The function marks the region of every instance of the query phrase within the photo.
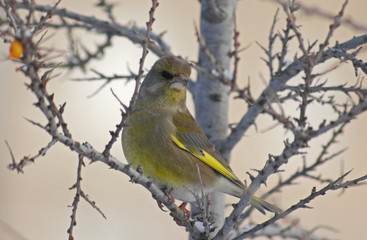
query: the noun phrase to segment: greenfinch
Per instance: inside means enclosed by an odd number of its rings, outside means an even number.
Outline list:
[[[174,198],[186,202],[193,203],[202,196],[215,191],[222,192],[240,198],[244,192],[245,186],[235,175],[227,162],[214,147],[192,116],[186,106],[186,91],[191,71],[190,66],[184,61],[173,56],[166,56],[156,61],[142,83],[136,100],[132,107],[124,128],[122,132],[122,144],[126,159],[136,167],[140,167],[144,175],[151,178],[156,185],[170,194]],[[254,196],[251,201],[252,205],[264,214],[266,210],[273,212],[281,212],[278,207]]]

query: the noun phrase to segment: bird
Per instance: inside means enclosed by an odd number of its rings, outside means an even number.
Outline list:
[[[186,94],[191,71],[190,65],[182,59],[171,55],[167,55],[157,60],[149,71],[141,85],[136,100],[131,107],[122,132],[122,144],[125,157],[130,164],[142,170],[143,175],[150,177],[155,184],[175,199],[183,201],[182,207],[189,203],[194,203],[202,197],[213,192],[220,192],[240,198],[244,194],[245,185],[234,173],[230,167],[228,161],[224,159],[207,137],[186,106]],[[265,210],[276,213],[282,212],[280,208],[254,195],[249,203],[265,215]]]

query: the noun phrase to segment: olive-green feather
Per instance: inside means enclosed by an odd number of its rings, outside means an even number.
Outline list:
[[[244,185],[235,175],[226,160],[220,155],[191,115],[185,104],[187,82],[190,76],[191,70],[189,64],[172,56],[166,56],[157,61],[147,75],[139,91],[138,97],[130,113],[125,122],[126,126],[122,132],[122,141],[125,157],[135,167],[140,166],[144,175],[152,178],[153,182],[161,188],[171,189],[174,197],[184,201],[194,202],[196,198],[195,194],[200,195],[204,191],[211,192],[218,191],[238,197],[243,196]],[[282,211],[275,206],[255,196],[250,203],[262,212],[266,210],[277,212]]]
[[[213,169],[218,173],[240,187],[244,186],[242,182],[237,178],[229,166],[228,162],[217,152],[215,148],[211,143],[202,130],[198,125],[188,110],[186,109],[186,113],[179,112],[173,115],[173,122],[176,129],[176,133],[173,137],[173,141],[177,144],[177,146],[187,151],[198,159],[206,164]]]

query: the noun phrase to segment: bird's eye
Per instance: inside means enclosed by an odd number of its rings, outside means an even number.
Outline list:
[[[173,75],[170,73],[166,71],[162,71],[161,74],[162,77],[168,80],[173,78]]]

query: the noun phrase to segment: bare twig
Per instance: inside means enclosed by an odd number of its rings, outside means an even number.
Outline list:
[[[279,175],[279,181],[277,185],[270,189],[264,194],[260,198],[265,198],[276,192],[278,192],[286,186],[294,185],[296,180],[302,177],[308,177],[310,172],[315,171],[317,167],[333,159],[343,153],[346,149],[340,150],[328,156],[327,155],[331,146],[336,143],[336,138],[342,134],[343,130],[347,123],[343,123],[338,129],[333,132],[332,136],[326,144],[322,146],[322,150],[312,165],[307,166],[307,162],[304,159],[302,169],[295,172],[290,176],[283,180]],[[251,208],[245,212],[240,216],[241,222],[249,216],[254,208]],[[315,180],[317,180],[320,182],[325,182],[319,178]]]
[[[67,54],[66,60],[68,61],[64,64],[60,66],[65,67],[72,69],[76,68],[80,68],[84,71],[85,71],[87,64],[93,60],[98,59],[105,55],[105,51],[110,47],[112,46],[112,39],[113,35],[109,33],[105,33],[106,37],[105,41],[101,44],[96,44],[96,51],[92,52],[85,47],[82,43],[78,43],[83,51],[83,54],[76,48],[73,46],[76,45],[76,44],[74,40],[70,40],[72,53],[68,55]],[[73,39],[72,36],[71,29],[75,29],[72,25],[69,31],[69,39]],[[87,55],[85,56],[81,56],[83,55]]]
[[[262,111],[264,105],[268,102],[273,102],[276,97],[277,96],[273,94],[283,89],[286,83],[300,72],[303,70],[302,61],[303,63],[303,56],[294,61],[283,70],[282,73],[276,75],[270,82],[269,86],[267,86],[253,105],[251,105],[246,113],[241,119],[237,125],[227,138],[222,141],[219,145],[220,151],[225,154],[230,152],[233,148],[242,138],[244,134],[247,130],[254,122],[254,121]],[[363,44],[367,43],[367,34],[355,37],[343,43],[338,45],[336,48],[341,49],[348,50],[356,48]],[[324,54],[320,60],[318,64],[319,64],[333,57],[333,51],[334,47],[330,49],[326,50]]]
[[[283,218],[296,210],[300,208],[311,208],[307,204],[317,197],[325,195],[325,193],[331,190],[335,191],[336,190],[342,189],[357,185],[367,179],[367,175],[362,176],[358,178],[342,183],[340,182],[352,171],[349,171],[341,176],[337,179],[321,189],[317,192],[315,187],[313,188],[311,193],[307,198],[301,199],[298,203],[293,205],[282,213],[276,215],[270,219],[262,223],[257,225],[250,230],[245,232],[233,239],[236,240],[244,239],[251,236],[260,229],[262,229],[267,226],[274,223],[279,219]]]
[[[47,91],[47,83],[50,77],[50,71],[44,73],[40,78],[38,70],[40,66],[37,58],[32,58],[32,54],[36,53],[38,49],[36,47],[30,40],[24,42],[24,56],[21,60],[24,65],[19,68],[31,81],[27,86],[35,95],[38,100],[35,106],[43,113],[47,120],[47,124],[44,128],[41,124],[37,124],[49,133],[53,139],[65,145],[75,152],[94,161],[101,161],[115,169],[123,172],[130,176],[133,180],[133,181],[141,184],[151,191],[153,195],[157,198],[171,210],[177,218],[186,219],[185,215],[182,210],[175,205],[171,203],[167,196],[148,179],[128,166],[123,164],[111,155],[106,158],[103,154],[94,150],[93,147],[86,143],[85,144],[81,144],[73,139],[71,134],[63,117],[63,113],[65,108],[65,104],[62,104],[59,109],[54,102],[54,94],[49,94]],[[27,27],[21,24],[20,23],[19,28],[25,28]],[[44,10],[52,10],[45,6]],[[190,227],[191,226],[188,221],[186,226]],[[41,8],[37,4],[34,8]],[[26,31],[20,31],[22,35]],[[60,10],[54,9],[61,14]]]
[[[298,154],[301,154],[300,149],[307,147],[308,141],[317,135],[327,132],[321,129],[327,128],[331,130],[331,124],[334,127],[341,123],[346,122],[353,118],[357,112],[364,108],[367,110],[367,97],[365,100],[355,107],[349,112],[350,116],[348,119],[340,118],[341,120],[336,124],[332,123],[328,125],[321,125],[318,131],[306,130],[301,132],[295,133],[295,140],[291,143],[287,142],[289,141],[284,142],[285,146],[284,150],[281,154],[277,156],[273,156],[269,155],[269,158],[266,163],[263,169],[258,171],[258,175],[255,177],[250,176],[252,181],[250,185],[245,193],[230,215],[226,220],[220,233],[224,238],[227,236],[241,214],[244,208],[248,205],[253,194],[259,188],[262,183],[265,183],[269,175],[277,172],[281,165],[287,163],[290,158]]]
[[[303,240],[307,239],[308,240],[331,240],[331,238],[320,237],[315,234],[315,229],[308,230],[304,229],[300,229],[299,226],[296,227],[292,225],[285,227],[280,226],[275,224],[272,224],[256,232],[250,237],[254,238],[258,237],[262,237],[266,238],[270,240],[274,238],[280,237],[280,239],[286,239]],[[240,228],[234,232],[231,233],[230,239],[241,234],[242,233],[247,231],[254,226],[245,225]],[[324,228],[330,231],[330,228],[320,226],[317,228],[321,229]]]
[[[338,129],[334,131],[331,137],[325,145],[324,144],[320,153],[312,165],[307,166],[305,161],[302,169],[297,171],[292,175],[288,178],[284,180],[280,180],[279,183],[265,194],[261,197],[265,197],[275,192],[280,191],[284,186],[293,184],[299,177],[305,176],[310,172],[315,170],[318,166],[327,162],[333,159],[337,156],[344,152],[347,149],[343,149],[327,157],[325,156],[328,152],[330,147],[335,143],[336,143],[336,138],[343,133],[343,130],[347,123],[343,123]]]
[[[142,48],[142,55],[141,59],[140,57],[138,74],[135,79],[135,86],[134,90],[133,95],[130,102],[129,107],[131,109],[133,105],[136,100],[138,92],[144,72],[143,68],[145,59],[149,51],[148,52],[148,47],[151,43],[150,35],[152,31],[152,26],[155,20],[154,15],[155,11],[159,5],[157,0],[152,0],[152,6],[149,12],[149,18],[148,22],[146,22],[147,31],[146,32],[146,39],[147,40],[143,41]],[[126,113],[129,114],[129,113],[130,112]]]
[[[239,54],[240,48],[239,50],[240,44],[238,37],[239,39],[239,32],[237,29],[237,21],[236,14],[234,14],[234,21],[233,46],[233,50],[231,55],[234,57],[234,65],[231,83],[231,87],[230,91],[237,90],[238,88],[237,83],[237,79],[238,67],[240,59]]]
[[[269,45],[266,51],[271,74],[269,84],[258,99],[253,98],[250,91],[250,84],[244,89],[237,89],[238,54],[239,50],[238,33],[236,25],[234,29],[234,49],[232,53],[235,58],[233,77],[229,80],[225,78],[226,73],[215,67],[213,72],[207,72],[196,65],[196,68],[212,76],[216,74],[220,81],[228,82],[238,93],[238,97],[246,100],[250,107],[247,113],[222,145],[224,154],[231,151],[233,147],[243,135],[249,126],[254,123],[260,113],[268,113],[278,122],[282,123],[284,127],[291,130],[294,135],[294,142],[285,141],[285,146],[282,153],[278,156],[269,155],[269,159],[262,170],[257,170],[257,177],[250,175],[252,182],[243,197],[227,220],[220,234],[227,236],[240,217],[244,207],[248,205],[253,194],[267,179],[270,175],[279,172],[279,168],[286,163],[293,156],[304,153],[299,151],[305,148],[312,139],[339,126],[343,127],[348,122],[367,110],[366,90],[361,87],[329,86],[312,84],[313,80],[321,74],[313,74],[313,67],[331,58],[337,57],[345,61],[352,61],[354,67],[366,72],[366,64],[355,57],[358,50],[353,53],[346,52],[367,43],[367,35],[360,36],[344,43],[328,49],[330,39],[336,27],[340,24],[346,3],[340,12],[335,18],[324,41],[320,46],[315,56],[311,51],[316,43],[306,46],[299,27],[296,23],[293,14],[298,6],[291,4],[286,6],[289,20],[283,34],[274,34],[276,19],[275,15],[269,38]],[[152,25],[154,21],[154,13],[158,5],[157,0],[152,0],[152,6],[149,13],[149,20],[145,31],[135,28],[126,28],[117,24],[112,12],[113,5],[101,0],[100,4],[109,17],[109,21],[102,21],[93,17],[88,17],[63,9],[31,3],[11,1],[13,5],[6,5],[8,9],[9,20],[24,48],[23,57],[17,61],[23,65],[18,69],[29,78],[30,82],[27,86],[36,97],[37,101],[35,105],[43,114],[48,122],[44,125],[37,122],[29,121],[51,134],[52,141],[34,157],[21,160],[25,162],[45,154],[54,143],[59,142],[68,147],[79,156],[79,160],[76,184],[72,187],[76,189],[76,193],[72,206],[71,223],[68,232],[71,239],[76,219],[77,206],[81,196],[94,208],[105,217],[98,207],[81,189],[81,169],[84,157],[107,164],[112,168],[126,174],[131,177],[131,182],[138,183],[142,185],[151,192],[153,196],[164,204],[177,219],[182,219],[183,226],[195,236],[201,236],[199,231],[195,227],[194,221],[186,219],[186,215],[148,178],[118,160],[110,154],[110,150],[116,141],[124,123],[124,119],[129,112],[129,108],[122,103],[121,119],[115,130],[110,132],[111,138],[102,153],[97,151],[88,143],[82,144],[73,138],[65,120],[63,114],[66,104],[59,106],[54,102],[54,94],[47,91],[47,83],[56,75],[50,76],[57,65],[42,74],[45,67],[49,67],[52,49],[39,53],[43,50],[41,45],[46,38],[46,32],[40,32],[47,26],[56,28],[75,29],[69,20],[78,22],[75,27],[89,31],[96,30],[109,37],[101,46],[99,52],[103,55],[106,47],[113,36],[124,36],[137,43],[142,44],[143,50],[140,62],[138,75],[134,76],[136,84],[130,106],[134,104],[143,74],[144,62],[149,50],[154,52],[159,56],[166,52],[160,43],[153,42]],[[358,96],[358,103],[353,105],[346,103],[339,106],[331,100],[330,105],[338,109],[339,116],[332,121],[324,121],[317,127],[312,127],[307,121],[306,107],[315,97],[311,93],[323,91],[331,91],[334,89],[348,94],[353,93]],[[310,166],[304,165],[303,170],[295,174],[289,179],[279,183],[279,188],[272,191],[278,190],[285,185],[293,183],[295,179],[301,176],[316,180],[322,183],[331,181],[326,190],[320,193],[315,191],[295,207],[285,211],[284,215],[279,215],[244,234],[252,234],[260,229],[299,208],[306,207],[308,202],[329,190],[339,189],[357,184],[366,179],[366,176],[351,181],[346,185],[341,184],[338,180],[334,181],[309,174],[313,169],[340,154],[344,149],[326,157],[327,146],[323,150],[316,162]],[[286,115],[278,95],[283,89],[291,93],[282,100],[290,99],[300,102],[300,115],[297,121]],[[298,58],[294,57],[294,61],[287,67],[285,60],[289,43],[292,38],[290,32],[294,33],[304,56]],[[304,83],[297,86],[286,86],[287,81],[302,71],[305,73]],[[29,10],[25,23],[18,14],[14,6],[22,7]],[[281,51],[274,54],[273,44],[278,35],[282,44]],[[33,12],[45,12],[44,20],[32,22]],[[21,165],[16,163],[15,158],[8,143],[13,169],[22,170]],[[62,24],[48,24],[48,20],[53,15],[59,16]],[[83,51],[88,55],[86,59],[95,59],[98,54],[90,53],[86,48],[82,46]],[[102,78],[107,80],[103,87],[117,77],[111,77],[95,72]],[[275,73],[273,63],[276,56],[279,61],[278,69]],[[77,62],[84,59],[72,56],[76,66],[84,67]],[[204,222],[206,234],[211,230],[208,222]],[[280,113],[274,110],[275,103],[279,105]],[[214,67],[218,60],[213,58],[211,63]],[[38,40],[33,37],[44,33]],[[35,28],[31,27],[31,22],[37,24]],[[211,5],[215,6],[215,1],[210,1]],[[197,30],[197,36],[199,40],[200,36]],[[201,47],[205,48],[205,42]],[[209,211],[203,206],[203,210]],[[28,31],[34,29],[32,33]],[[4,0],[0,0],[4,4]]]
[[[47,12],[52,10],[53,16],[59,16],[77,21],[89,26],[93,29],[102,33],[110,34],[118,36],[123,36],[129,39],[132,43],[143,44],[146,40],[142,34],[137,34],[133,29],[123,26],[119,24],[115,24],[102,20],[92,17],[87,16],[65,9],[61,9],[59,8],[53,9],[53,7],[48,5],[34,4],[34,11]],[[167,46],[169,46],[161,40],[162,43],[159,47],[155,42],[149,41],[148,48],[154,53],[159,56],[163,56],[168,50]],[[15,2],[17,8],[24,9],[29,9],[30,7],[29,3],[25,1],[20,2]]]
[[[121,120],[119,124],[117,125],[116,126],[116,130],[114,131],[110,131],[111,138],[107,145],[106,145],[104,150],[102,154],[106,157],[108,157],[110,154],[110,149],[111,149],[114,142],[116,142],[117,139],[119,134],[124,126],[124,122],[126,117],[126,112],[128,108],[125,104],[124,105],[113,91],[111,88],[111,92],[120,103],[124,109],[124,110],[125,111],[121,110]]]
[[[273,53],[273,48],[275,41],[278,36],[278,34],[274,34],[275,25],[276,25],[278,19],[277,19],[279,11],[279,9],[278,8],[274,16],[272,26],[271,26],[268,38],[268,47],[266,48],[263,46],[258,42],[256,42],[258,46],[260,46],[267,56],[267,59],[263,58],[262,58],[266,64],[269,68],[270,75],[270,79],[274,77],[274,69],[273,62],[275,58],[275,56]]]
[[[115,74],[112,76],[108,76],[94,69],[91,69],[91,71],[98,75],[98,77],[82,78],[75,78],[71,80],[76,81],[99,81],[104,80],[105,82],[96,90],[91,94],[87,97],[92,97],[99,93],[101,90],[113,81],[120,79],[124,79],[127,82],[137,77],[137,75],[131,72],[130,71],[130,75],[119,75]]]
[[[78,159],[79,159],[78,163],[77,174],[77,178],[76,183],[68,190],[76,189],[76,191],[72,205],[71,204],[72,209],[72,213],[70,217],[71,219],[70,225],[67,231],[67,232],[69,235],[69,240],[74,240],[73,233],[74,226],[77,224],[76,219],[76,215],[80,199],[81,187],[81,180],[82,182],[81,171],[83,164],[84,166],[83,159],[83,155],[81,154],[79,154]]]
[[[324,52],[325,49],[329,44],[331,38],[336,29],[340,26],[342,17],[343,17],[345,9],[348,3],[348,0],[345,0],[344,4],[342,5],[341,9],[337,15],[333,18],[333,23],[329,26],[329,30],[325,39],[323,43],[319,45],[319,49],[317,53],[315,54],[314,61],[317,62],[318,62]]]
[[[7,146],[11,156],[12,162],[13,163],[9,165],[9,169],[11,165],[15,167],[11,168],[12,169],[17,169],[18,174],[19,172],[23,173],[22,169],[17,167],[19,165],[16,162],[13,152],[8,142],[5,139],[5,142]]]
[[[38,154],[35,155],[31,157],[27,156],[24,156],[17,164],[16,162],[9,146],[7,142],[6,143],[11,153],[12,159],[12,163],[8,165],[8,168],[12,170],[15,169],[19,172],[23,173],[23,168],[30,163],[32,163],[38,158],[45,155],[50,148],[56,143],[57,143],[57,140],[53,138],[47,145],[39,150]]]
[[[39,32],[45,25],[45,24],[52,16],[52,14],[57,7],[61,1],[62,0],[58,0],[54,5],[49,11],[47,11],[46,15],[43,16],[40,20],[36,26],[33,30],[33,34],[35,34]],[[34,4],[33,0],[31,3],[30,14],[33,14]],[[30,17],[29,18],[30,20]]]
[[[310,16],[315,15],[313,16],[318,16],[325,19],[332,20],[336,17],[331,13],[329,13],[325,11],[321,8],[317,6],[313,6],[309,7],[302,3],[303,2],[298,1],[296,4],[300,11],[305,14]],[[343,25],[350,27],[350,28],[358,31],[365,32],[367,31],[367,26],[359,23],[353,20],[353,19],[349,17],[345,17],[339,21]]]
[[[95,209],[101,214],[103,218],[107,219],[105,215],[96,204],[95,201],[90,200],[88,195],[86,194],[81,190],[80,192],[80,196],[86,201]]]
[[[112,12],[113,8],[115,5],[116,4],[109,3],[108,4],[106,0],[99,0],[99,2],[95,5],[99,7],[103,7],[109,18],[111,22],[116,23],[116,20]]]
[[[343,60],[344,61],[350,60],[352,62],[353,66],[355,69],[355,76],[358,76],[358,68],[360,68],[366,75],[367,73],[367,63],[360,59],[356,58],[356,56],[357,52],[362,48],[358,49],[356,53],[350,54],[345,51],[342,49],[333,49],[334,51],[333,53],[335,58],[338,58]]]
[[[69,188],[69,190],[76,189],[76,191],[72,205],[69,207],[72,207],[72,215],[70,216],[71,220],[71,222],[67,232],[69,235],[69,240],[74,240],[73,233],[73,229],[77,222],[76,221],[76,214],[78,209],[78,205],[80,201],[80,196],[102,215],[102,217],[106,219],[106,217],[104,213],[96,206],[95,202],[89,199],[88,195],[84,193],[81,187],[81,183],[82,179],[81,172],[83,166],[85,166],[84,162],[83,161],[83,155],[79,153],[78,157],[77,178],[76,182],[73,186]]]

